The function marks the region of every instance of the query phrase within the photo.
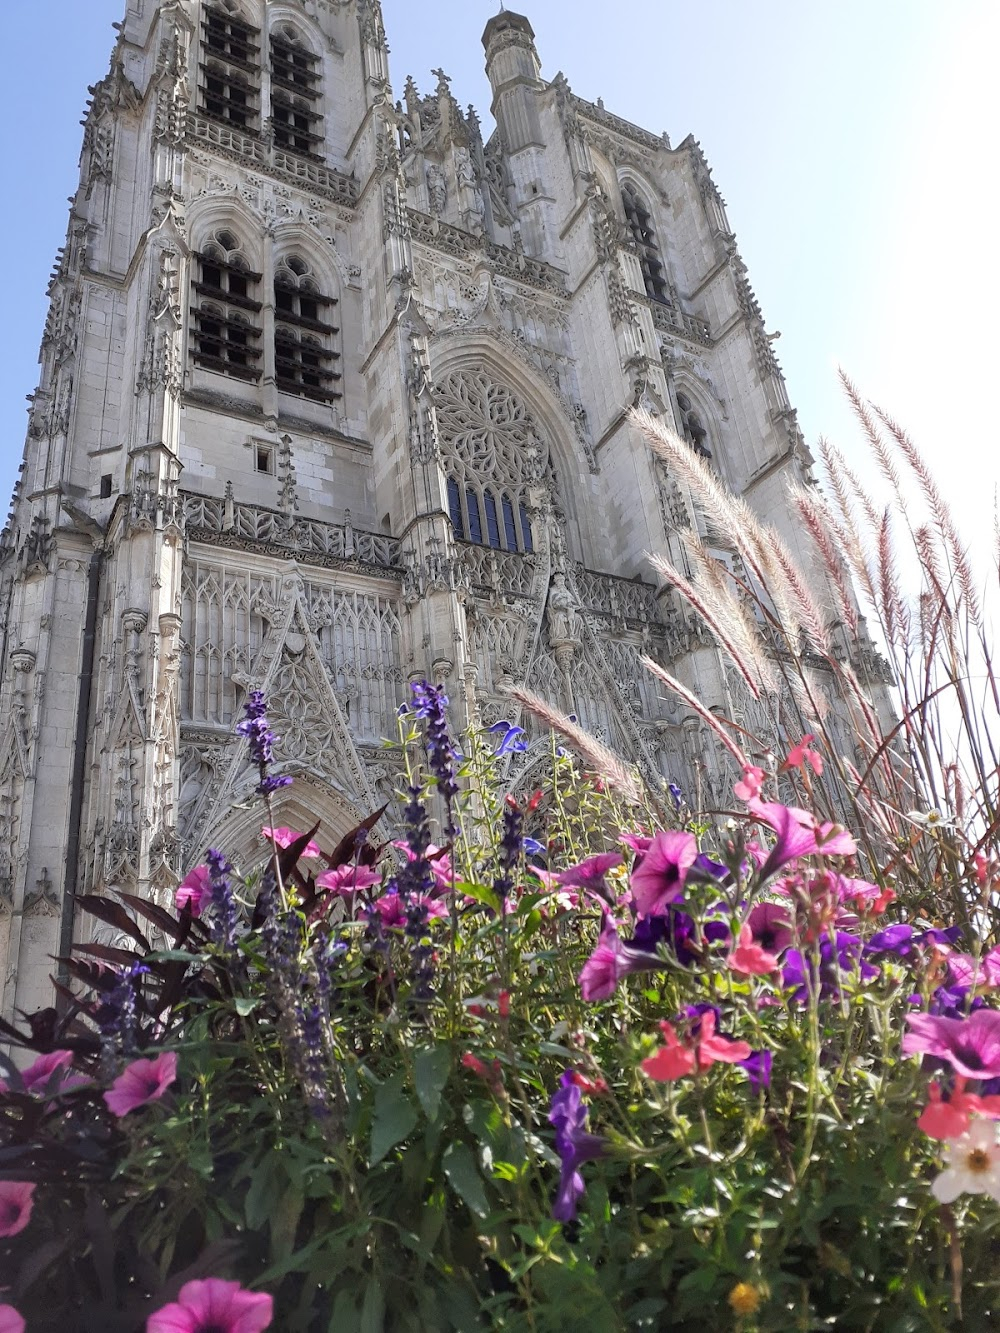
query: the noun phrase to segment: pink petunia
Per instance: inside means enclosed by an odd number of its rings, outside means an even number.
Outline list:
[[[985,953],[978,961],[972,954],[952,953],[948,955],[948,967],[954,984],[962,986],[977,986],[981,988],[994,988],[1000,985],[1000,946]]]
[[[760,796],[765,773],[762,768],[754,766],[745,767],[742,780],[734,784],[734,793],[737,799],[745,802]]]
[[[753,941],[772,954],[779,954],[794,943],[794,935],[792,909],[790,904],[769,902],[759,902],[751,910],[747,917],[745,925],[749,928]]]
[[[679,831],[661,831],[655,835],[648,850],[631,873],[630,880],[634,903],[639,914],[645,916],[664,914],[668,905],[681,897],[687,873],[697,857],[697,843],[693,834]]]
[[[405,904],[397,892],[389,892],[376,899],[373,904],[382,919],[383,926],[387,928],[403,928],[407,923]],[[428,919],[440,919],[448,916],[448,910],[445,904],[438,899],[425,895],[420,895],[417,902],[426,909]]]
[[[639,854],[644,854],[649,848],[653,840],[652,835],[638,834],[626,834],[624,833],[620,835],[620,841]]]
[[[317,877],[315,886],[319,889],[325,889],[337,894],[348,895],[362,889],[376,885],[381,883],[381,874],[368,867],[348,864],[327,871]]]
[[[750,926],[745,924],[740,931],[738,943],[726,959],[729,969],[741,975],[755,975],[762,976],[771,974],[780,966],[778,958],[774,954],[767,951],[755,941]]]
[[[435,890],[439,893],[450,891],[455,877],[450,856],[442,849],[432,843],[427,846],[424,856],[427,861],[435,882]],[[413,861],[416,857],[412,850],[405,841],[396,841],[392,845],[404,853],[408,861]]]
[[[748,1059],[752,1053],[752,1048],[745,1042],[715,1033],[716,1014],[710,1010],[702,1014],[697,1041],[697,1057],[699,1068],[704,1069],[716,1062],[736,1063]]]
[[[196,918],[200,916],[204,906],[211,896],[211,876],[207,863],[193,868],[178,887],[175,894],[175,906],[178,911],[182,911],[186,905],[190,904],[192,915]]]
[[[73,1052],[66,1050],[56,1050],[40,1056],[35,1062],[21,1073],[25,1092],[31,1094],[45,1093],[54,1076],[69,1068],[72,1062]],[[65,1090],[65,1077],[60,1077],[53,1085],[53,1092]],[[9,1084],[4,1080],[0,1080],[0,1092],[9,1092]],[[74,1079],[74,1086],[78,1083],[79,1079]]]
[[[176,1080],[178,1057],[176,1052],[163,1052],[154,1059],[140,1059],[132,1062],[114,1082],[111,1089],[103,1094],[104,1101],[115,1116],[121,1117],[140,1107],[160,1099],[172,1083]]]
[[[989,1079],[1000,1076],[1000,1012],[987,1009],[973,1011],[966,1019],[953,1019],[924,1013],[907,1015],[906,1021],[911,1029],[902,1039],[903,1054],[929,1054],[946,1060],[958,1074],[975,1079]]]
[[[18,1311],[9,1305],[0,1304],[0,1333],[23,1333],[26,1328],[25,1321]]]
[[[581,862],[559,873],[556,877],[556,881],[560,886],[580,888],[587,892],[591,891],[600,893],[606,888],[605,879],[608,871],[622,864],[623,857],[618,853],[604,853],[590,856]]]
[[[162,1308],[149,1317],[145,1333],[262,1333],[273,1321],[273,1299],[269,1294],[246,1291],[237,1283],[214,1278],[189,1282],[181,1288],[177,1301]]]
[[[33,1205],[33,1195],[36,1187],[34,1183],[11,1181],[0,1181],[0,1237],[9,1237],[20,1233],[29,1223]]]
[[[837,825],[830,823],[820,825],[813,814],[803,809],[778,803],[764,802],[755,797],[747,802],[749,811],[754,817],[774,830],[776,841],[761,869],[761,878],[767,878],[792,861],[808,855],[845,856],[853,855],[857,850],[856,842],[848,831]]]
[[[287,827],[270,828],[261,827],[261,836],[281,849],[286,849],[300,839],[303,835],[299,832]],[[301,858],[319,858],[323,854],[315,841],[310,840],[300,854]]]

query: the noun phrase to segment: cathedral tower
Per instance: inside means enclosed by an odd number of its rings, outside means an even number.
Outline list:
[[[22,471],[0,554],[4,614],[0,684],[0,959],[4,960],[2,1013],[50,1003],[50,956],[65,952],[75,932],[74,894],[126,891],[168,901],[181,873],[215,843],[248,868],[261,852],[237,721],[250,688],[268,693],[286,770],[297,775],[277,819],[336,837],[391,795],[398,776],[393,752],[382,747],[411,677],[445,680],[458,723],[514,716],[503,685],[526,679],[654,776],[726,781],[703,755],[698,723],[660,695],[637,662],[640,651],[662,659],[720,707],[740,711],[717,652],[649,575],[647,550],[679,551],[677,531],[701,519],[628,421],[637,402],[671,422],[796,547],[800,543],[784,496],[788,480],[809,481],[809,460],[721,201],[697,142],[670,143],[573,94],[563,76],[545,81],[529,20],[507,11],[489,20],[483,39],[497,127],[485,139],[476,112],[459,108],[443,70],[423,94],[410,78],[394,100],[380,0],[129,0],[107,76],[94,88],[67,238],[54,275]]]

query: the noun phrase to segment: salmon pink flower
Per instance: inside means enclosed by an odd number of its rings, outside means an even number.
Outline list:
[[[738,799],[745,802],[760,795],[765,774],[762,768],[754,766],[745,767],[742,780],[734,784],[734,793]]]
[[[327,871],[318,876],[315,881],[317,889],[325,889],[345,896],[365,888],[380,884],[382,878],[381,874],[368,867],[348,864]]]
[[[902,1049],[904,1054],[922,1053],[936,1056],[948,1062],[958,1074],[975,1079],[989,1079],[1000,1075],[1000,1012],[984,1008],[974,1011],[966,1019],[956,1019],[923,1013],[907,1016],[906,1021],[912,1030],[903,1036]]]
[[[291,846],[303,836],[300,832],[284,826],[276,828],[262,827],[260,831],[262,837],[271,842],[278,848],[285,849]],[[318,858],[322,856],[321,848],[311,839],[299,856],[306,858]]]
[[[34,1183],[11,1181],[0,1181],[0,1237],[9,1237],[20,1233],[29,1223],[33,1205],[33,1195],[36,1187]]]
[[[0,1303],[0,1333],[23,1333],[26,1328],[25,1320],[12,1306]]]
[[[745,924],[740,931],[738,943],[728,956],[726,961],[730,970],[742,975],[769,975],[778,969],[780,965],[778,958],[755,941],[750,926]]]
[[[181,912],[189,903],[193,917],[200,917],[204,905],[211,901],[212,891],[210,869],[206,863],[193,868],[178,887],[175,894],[175,908]]]
[[[669,904],[681,898],[687,873],[697,858],[697,843],[693,834],[680,831],[661,831],[654,836],[648,849],[631,873],[630,878],[633,900],[639,914],[645,916],[664,914]]]
[[[976,1121],[971,1124],[967,1132],[949,1141],[946,1147],[947,1167],[932,1184],[931,1191],[940,1202],[948,1204],[964,1193],[985,1193],[1000,1202],[1000,1148],[997,1144],[995,1127],[992,1122]]]
[[[956,1076],[951,1094],[946,1101],[943,1097],[941,1085],[935,1079],[929,1086],[929,1103],[916,1123],[929,1137],[945,1140],[955,1138],[968,1130],[973,1113],[993,1120],[1000,1119],[1000,1096],[965,1093],[966,1080],[963,1076]]]
[[[132,1062],[114,1082],[111,1089],[103,1094],[105,1102],[114,1115],[120,1118],[138,1108],[161,1098],[172,1083],[176,1080],[178,1057],[176,1052],[164,1052],[154,1059],[140,1059]]]
[[[706,1069],[716,1062],[737,1063],[750,1059],[754,1053],[748,1043],[715,1033],[716,1010],[708,1005],[698,1016],[695,1028],[684,1041],[679,1038],[672,1024],[663,1020],[659,1025],[666,1044],[641,1064],[642,1069],[655,1081],[672,1081],[687,1074]]]
[[[273,1299],[269,1294],[248,1292],[237,1283],[214,1278],[187,1282],[180,1290],[177,1302],[163,1307],[148,1318],[145,1333],[261,1333],[271,1325],[273,1318]]]
[[[673,1081],[694,1072],[696,1064],[695,1052],[680,1039],[670,1023],[664,1021],[659,1024],[665,1043],[652,1056],[642,1061],[641,1067],[648,1076],[656,1081]]]
[[[809,764],[816,776],[820,776],[823,771],[823,762],[821,757],[809,748],[815,739],[814,734],[808,733],[790,750],[783,766],[786,769],[800,769],[805,762]]]

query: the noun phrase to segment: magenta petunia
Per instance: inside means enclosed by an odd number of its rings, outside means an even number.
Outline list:
[[[603,853],[591,856],[561,872],[556,877],[556,882],[562,887],[573,887],[600,893],[606,888],[605,877],[610,870],[622,864],[623,859],[620,853]]]
[[[973,955],[961,953],[953,953],[948,956],[947,963],[953,981],[956,985],[985,988],[994,988],[1000,986],[1000,946],[987,952],[978,961]]]
[[[668,905],[681,897],[687,873],[697,858],[697,843],[693,834],[679,831],[661,831],[655,835],[648,849],[631,873],[630,881],[634,903],[639,914],[645,916],[664,914]]]
[[[397,892],[392,891],[377,898],[372,905],[382,919],[382,924],[387,928],[404,928],[407,923],[407,913],[404,901]],[[417,904],[424,908],[429,919],[447,917],[448,909],[443,902],[428,895],[419,895],[416,900]]]
[[[25,1320],[14,1307],[4,1304],[0,1304],[0,1333],[24,1333],[26,1326]]]
[[[422,857],[418,858],[406,842],[401,840],[393,842],[393,846],[403,852],[408,862],[418,859],[425,859],[434,878],[436,891],[441,893],[450,892],[455,875],[449,854],[432,843],[428,845]]]
[[[214,1278],[189,1282],[181,1288],[177,1301],[162,1308],[149,1317],[145,1333],[261,1333],[271,1325],[273,1318],[273,1299],[269,1294],[246,1291],[237,1283]]]
[[[55,1093],[66,1089],[66,1081],[64,1072],[72,1064],[73,1052],[66,1050],[56,1050],[40,1056],[26,1069],[21,1073],[25,1092],[32,1094],[44,1093],[52,1082]],[[0,1092],[9,1092],[9,1086],[7,1081],[0,1079]],[[73,1078],[73,1086],[84,1080]],[[53,1082],[56,1074],[61,1075]]]
[[[761,868],[761,878],[767,878],[792,861],[808,855],[837,856],[851,856],[858,850],[852,835],[840,826],[832,824],[819,824],[813,814],[803,809],[765,801],[754,797],[747,801],[748,809],[753,816],[775,831],[776,841]]]
[[[196,918],[200,916],[204,906],[211,898],[211,874],[207,863],[193,868],[178,887],[175,894],[175,907],[180,912],[190,903],[191,914]]]
[[[37,1186],[33,1183],[13,1181],[0,1181],[0,1237],[9,1237],[18,1234],[27,1226],[31,1216],[34,1192]]]
[[[1000,1076],[1000,1012],[984,1008],[973,1012],[965,1019],[954,1019],[924,1013],[906,1016],[911,1031],[903,1036],[902,1049],[904,1054],[928,1054],[945,1060],[961,1075],[977,1079],[990,1079]]]
[[[362,889],[376,885],[381,883],[382,875],[369,867],[350,864],[336,867],[319,875],[316,880],[316,887],[341,895],[348,895]]]
[[[132,1062],[114,1082],[111,1089],[103,1094],[104,1100],[114,1115],[121,1117],[142,1106],[161,1098],[176,1078],[178,1057],[176,1052],[163,1052],[154,1059],[140,1059]]]
[[[791,946],[794,940],[794,935],[791,905],[769,902],[759,902],[751,910],[746,920],[753,941],[767,951],[776,954]]]
[[[657,956],[630,947],[623,943],[612,920],[605,916],[597,946],[585,963],[578,977],[582,998],[589,1002],[608,998],[613,994],[620,979],[635,972],[659,968],[663,965]]]

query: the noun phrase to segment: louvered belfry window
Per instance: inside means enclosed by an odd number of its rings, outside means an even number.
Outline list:
[[[651,214],[640,194],[629,182],[622,186],[622,198],[626,221],[634,240],[647,296],[659,303],[670,304],[670,296],[664,267]]]
[[[261,337],[260,320],[261,304],[254,296],[262,275],[253,271],[241,250],[239,239],[229,229],[220,229],[195,257],[195,269],[192,336],[195,362],[204,368],[245,380],[256,381],[260,378]]]
[[[320,156],[318,150],[324,141],[321,107],[322,83],[319,58],[304,46],[289,25],[271,36],[271,117],[275,147],[297,154],[314,157]]]
[[[277,387],[283,392],[329,403],[341,398],[339,364],[341,355],[335,344],[340,331],[333,321],[338,300],[322,292],[307,263],[299,255],[289,255],[278,264],[275,275],[275,363]]]
[[[259,129],[260,33],[237,13],[227,8],[212,7],[205,10],[202,27],[202,55],[199,86],[201,111],[208,116],[243,131],[254,133]]]

